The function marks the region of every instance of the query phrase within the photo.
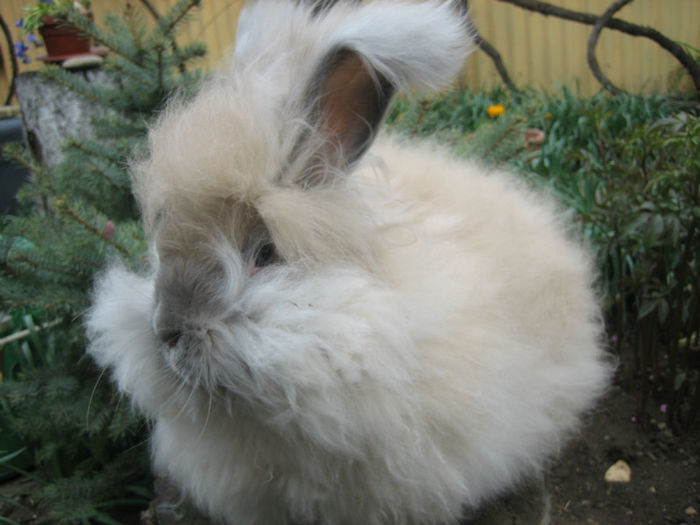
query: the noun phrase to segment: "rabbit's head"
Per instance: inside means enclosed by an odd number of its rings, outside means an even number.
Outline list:
[[[370,276],[379,244],[375,234],[377,218],[363,187],[351,175],[374,139],[392,96],[400,90],[436,88],[450,82],[461,66],[470,47],[469,23],[456,3],[404,3],[382,0],[364,5],[349,3],[323,9],[288,0],[260,0],[246,7],[240,17],[234,61],[208,81],[192,100],[171,103],[149,135],[149,154],[134,165],[135,192],[141,204],[146,228],[154,243],[156,264],[154,328],[170,366],[186,380],[212,388],[223,383],[246,381],[245,370],[227,348],[241,348],[258,337],[253,329],[261,323],[273,324],[264,305],[304,299],[301,288],[312,294],[320,316],[324,307],[323,282],[337,268]],[[233,372],[241,377],[222,377]]]

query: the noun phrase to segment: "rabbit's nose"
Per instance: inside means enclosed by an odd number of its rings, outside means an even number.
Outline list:
[[[169,348],[173,348],[178,342],[182,334],[182,332],[178,330],[163,330],[158,332],[158,336],[161,341]]]
[[[153,330],[158,339],[169,348],[176,346],[182,335],[182,331],[179,327],[179,321],[174,319],[172,315],[168,315],[168,310],[164,309],[161,304],[158,304],[154,313],[152,322],[153,324]]]

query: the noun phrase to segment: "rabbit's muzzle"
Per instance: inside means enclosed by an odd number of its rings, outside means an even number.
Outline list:
[[[224,259],[208,256],[206,260],[202,255],[194,257],[161,257],[155,285],[152,325],[153,332],[160,344],[160,349],[167,364],[184,381],[204,386],[214,381],[210,374],[213,362],[224,347],[229,346],[231,342],[226,334],[228,325],[235,322],[228,313],[236,310],[235,303],[237,293],[236,278],[231,278],[235,271],[226,271]]]
[[[160,349],[164,360],[171,370],[182,380],[190,385],[213,389],[217,380],[211,372],[222,342],[222,338],[217,336],[217,331],[204,322],[191,321],[168,312],[168,304],[159,304],[155,312],[153,326],[154,332],[161,344]]]

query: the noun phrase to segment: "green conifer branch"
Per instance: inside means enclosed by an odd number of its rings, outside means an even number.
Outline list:
[[[162,36],[168,37],[175,29],[187,16],[192,9],[200,5],[200,0],[181,0],[170,9],[159,21],[159,31]]]
[[[96,235],[116,248],[125,255],[129,256],[129,251],[127,248],[120,244],[83,218],[78,212],[69,206],[62,200],[56,200],[55,203],[59,212],[68,216],[77,222],[86,229]]]
[[[0,154],[21,165],[37,175],[43,175],[44,169],[29,159],[25,149],[18,145],[12,144],[4,147],[0,150]]]
[[[139,51],[143,49],[142,36],[144,32],[144,27],[143,20],[140,16],[140,14],[131,3],[127,3],[124,12],[124,20],[129,29],[129,32],[134,46]]]
[[[156,52],[157,79],[157,93],[164,93],[164,74],[163,55],[165,48],[162,43],[158,43],[154,48]]]
[[[119,63],[113,58],[108,65],[104,68],[114,71],[118,73],[118,76],[124,77],[128,77],[129,79],[138,83],[142,86],[147,89],[149,88],[151,84],[150,79],[145,78],[141,77],[137,72],[136,74],[129,68],[124,66],[124,63]],[[117,92],[115,89],[115,95]]]
[[[200,42],[197,42],[180,47],[174,51],[172,59],[175,65],[179,65],[182,63],[189,62],[190,60],[200,58],[205,56],[207,51],[206,47],[207,46]]]
[[[102,139],[116,140],[121,139],[129,142],[129,147],[132,148],[147,134],[147,126],[142,122],[131,122],[121,118],[104,118],[96,122],[95,134],[97,138]]]
[[[90,266],[91,268],[99,270],[103,267],[103,262],[97,262],[88,260],[77,256],[72,254],[66,254],[69,260],[80,265],[86,266]]]
[[[98,157],[113,163],[116,164],[121,164],[123,161],[123,156],[110,151],[93,141],[87,140],[78,140],[74,138],[68,140],[66,143],[66,147],[78,150],[88,155]]]
[[[152,84],[152,73],[141,64],[130,61],[121,56],[111,56],[108,60],[106,67],[112,70],[115,70],[122,74],[146,87],[150,87]]]
[[[94,41],[107,47],[112,52],[137,65],[141,65],[139,60],[135,57],[133,52],[126,47],[123,42],[117,39],[112,35],[101,31],[97,28],[96,24],[88,19],[84,16],[77,14],[69,17],[72,24],[76,26],[79,30]]]
[[[89,174],[98,176],[102,180],[106,181],[114,187],[129,189],[130,185],[130,180],[123,171],[108,167],[103,168],[95,164],[92,164],[89,170]],[[90,177],[94,180],[89,180],[87,181],[91,183],[91,187],[95,187],[94,177]],[[85,177],[81,177],[81,180],[85,180]]]
[[[47,271],[49,272],[66,276],[73,278],[74,276],[74,272],[68,272],[68,271],[51,266],[45,263],[42,263],[32,259],[24,255],[11,255],[9,258],[10,261],[14,263],[22,263],[27,264],[37,269]]]
[[[61,85],[101,105],[105,105],[105,101],[99,95],[94,88],[83,79],[75,76],[58,66],[46,66],[42,71],[42,73]]]

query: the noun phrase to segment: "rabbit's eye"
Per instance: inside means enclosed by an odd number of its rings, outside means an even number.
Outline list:
[[[261,268],[277,262],[278,256],[275,247],[273,243],[267,243],[263,245],[256,251],[254,263],[256,267]]]

